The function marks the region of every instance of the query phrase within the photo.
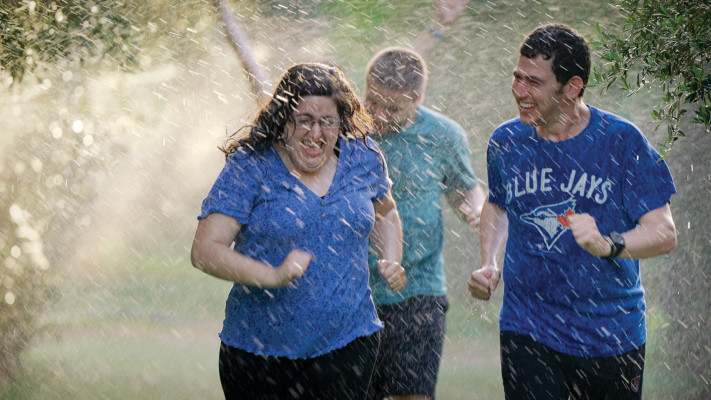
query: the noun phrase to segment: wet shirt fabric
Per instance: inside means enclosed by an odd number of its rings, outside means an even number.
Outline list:
[[[314,257],[304,275],[283,288],[265,289],[234,283],[227,300],[223,328],[219,336],[225,344],[259,355],[281,356],[293,359],[315,357],[344,346],[358,337],[370,335],[383,327],[377,316],[368,285],[367,257],[369,236],[374,224],[374,202],[385,195],[391,186],[387,170],[374,142],[368,138],[367,147],[361,139],[338,139],[340,151],[337,169],[328,193],[323,198],[316,195],[288,172],[275,149],[248,154],[238,151],[229,156],[223,169],[203,203],[200,219],[214,212],[234,217],[243,226],[235,241],[235,251],[278,268],[291,250],[298,249],[311,253]]]
[[[475,187],[477,181],[471,166],[466,134],[460,126],[450,119],[427,108],[420,107],[413,125],[402,131],[383,136],[373,135],[373,139],[378,143],[386,157],[389,173],[393,182],[392,191],[401,218],[404,244],[402,264],[406,271],[408,283],[404,290],[398,293],[390,289],[377,271],[377,258],[371,248],[369,261],[370,269],[370,282],[375,303],[379,305],[393,304],[417,296],[444,296],[446,292],[446,282],[443,267],[443,225],[441,207],[442,195],[456,190],[467,191]]]
[[[526,335],[543,344],[563,353],[584,357],[609,357],[629,351],[646,342],[644,291],[640,279],[639,260],[617,258],[612,260],[593,256],[578,245],[566,222],[567,215],[585,213],[593,216],[602,235],[614,232],[622,233],[635,228],[637,220],[645,214],[666,204],[676,191],[668,167],[639,130],[629,122],[591,106],[588,127],[578,135],[561,143],[540,138],[533,127],[524,125],[517,119],[506,122],[494,131],[487,150],[488,175],[490,192],[489,200],[507,211],[509,232],[503,269],[504,297],[500,318],[500,329]]]

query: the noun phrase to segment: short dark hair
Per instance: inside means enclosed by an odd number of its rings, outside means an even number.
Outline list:
[[[372,128],[372,119],[358,99],[342,71],[337,67],[319,63],[302,63],[294,65],[287,70],[281,78],[270,100],[261,109],[252,123],[242,128],[230,136],[220,149],[228,156],[242,146],[246,151],[264,150],[278,140],[283,140],[282,134],[287,123],[293,120],[293,113],[301,99],[308,96],[327,96],[335,100],[341,123],[339,135],[349,138],[364,138]]]
[[[582,80],[584,85],[578,96],[583,96],[584,88],[588,81],[590,72],[591,62],[590,50],[584,37],[572,28],[563,24],[547,24],[538,27],[529,34],[521,45],[520,50],[521,55],[531,59],[541,55],[544,59],[553,61],[553,71],[559,83],[566,84],[573,76],[579,76]]]
[[[424,92],[427,80],[427,69],[426,64],[422,56],[413,50],[404,47],[394,46],[383,49],[373,56],[367,67],[367,82],[373,82],[385,88],[399,92],[417,92],[420,96]]]

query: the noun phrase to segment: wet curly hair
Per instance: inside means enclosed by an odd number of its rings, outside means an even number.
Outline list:
[[[271,98],[259,112],[254,120],[231,135],[220,148],[227,156],[241,148],[249,152],[265,150],[279,140],[284,140],[285,128],[288,122],[293,122],[293,114],[300,100],[307,96],[327,96],[335,100],[341,124],[339,135],[350,139],[357,138],[365,138],[372,129],[372,118],[362,105],[342,71],[337,67],[319,63],[299,63],[290,67],[281,78]]]

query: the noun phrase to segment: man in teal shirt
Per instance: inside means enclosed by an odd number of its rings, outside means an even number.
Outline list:
[[[401,216],[404,242],[403,263],[409,283],[401,293],[390,290],[378,272],[378,260],[372,251],[369,259],[371,287],[380,318],[385,324],[381,339],[381,346],[369,394],[370,399],[389,397],[409,399],[434,398],[435,388],[443,344],[446,312],[448,307],[442,250],[444,232],[440,199],[444,196],[452,209],[476,231],[479,223],[479,216],[485,197],[472,170],[465,132],[456,122],[422,105],[427,81],[427,70],[423,58],[414,51],[399,46],[381,50],[369,63],[366,81],[365,106],[374,118],[375,134],[371,136],[384,152],[393,184],[392,192]]]

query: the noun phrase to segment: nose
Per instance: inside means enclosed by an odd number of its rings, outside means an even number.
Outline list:
[[[515,97],[524,97],[525,94],[527,90],[527,86],[522,82],[519,80],[515,80],[512,84],[512,91]]]
[[[386,122],[389,120],[390,114],[384,107],[372,106],[368,108],[374,120],[382,122]]]
[[[376,114],[375,119],[379,120],[383,122],[386,122],[390,120],[392,116],[392,114],[386,110],[381,110]]]
[[[311,126],[310,131],[311,136],[316,137],[318,137],[317,138],[322,136],[322,129],[320,121],[316,120],[317,121],[313,121]]]

